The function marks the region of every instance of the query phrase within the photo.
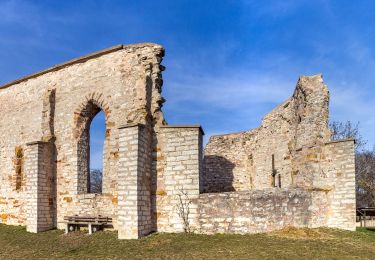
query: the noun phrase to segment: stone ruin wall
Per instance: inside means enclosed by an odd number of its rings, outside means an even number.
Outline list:
[[[275,186],[287,187],[292,186],[296,183],[298,168],[295,163],[305,164],[295,160],[295,154],[305,147],[324,144],[330,140],[330,132],[328,128],[328,109],[329,97],[328,90],[319,75],[312,77],[300,77],[295,92],[292,97],[264,117],[259,128],[245,132],[211,137],[205,149],[204,173],[202,179],[203,192],[214,192],[270,188]],[[275,181],[272,175],[274,169],[276,172]],[[310,185],[307,182],[299,186]]]
[[[314,181],[315,186],[308,188],[291,187],[258,189],[227,192],[209,193],[201,194],[199,198],[199,224],[202,232],[209,233],[250,233],[267,232],[283,228],[287,226],[316,228],[317,227],[328,227],[355,230],[355,212],[356,208],[355,203],[354,140],[344,140],[337,142],[328,142],[320,151],[314,150],[307,153],[309,157],[320,158],[311,161],[315,173],[321,173]]]
[[[199,220],[202,231],[209,234],[220,233],[239,233],[243,234],[248,233],[268,232],[274,230],[281,229],[287,226],[300,227],[304,227],[308,226],[311,220],[311,215],[308,214],[312,195],[311,193],[301,189],[292,189],[294,190],[284,189],[279,190],[273,189],[259,190],[202,194],[199,199]]]
[[[188,200],[192,202],[189,207],[190,212],[189,217],[191,226],[198,230],[199,226],[198,221],[198,207],[197,200],[199,196],[199,175],[202,170],[203,146],[202,148],[203,132],[201,126],[162,126],[158,135],[158,142],[155,152],[156,159],[154,163],[157,170],[153,180],[155,184],[156,189],[153,195],[156,202],[156,207],[154,213],[157,223],[157,230],[161,232],[183,232],[184,226],[178,214],[179,196],[184,200]]]
[[[164,48],[153,43],[115,47],[83,57],[0,87],[0,209],[0,223],[27,226],[28,231],[39,232],[56,227],[63,228],[63,217],[69,215],[103,215],[112,217],[120,239],[137,238],[154,231],[167,232],[182,232],[185,224],[177,213],[179,199],[190,204],[189,224],[193,232],[214,233],[221,232],[250,233],[274,230],[290,225],[314,227],[325,226],[353,229],[355,222],[354,140],[331,142],[327,126],[329,93],[320,76],[301,77],[293,96],[266,116],[259,128],[247,132],[211,137],[203,156],[202,137],[204,133],[198,125],[172,126],[166,124],[161,109],[164,100],[161,95]],[[102,109],[106,116],[106,134],[104,151],[103,194],[92,194],[87,191],[89,128],[91,120]],[[273,187],[278,183],[281,179],[281,188]],[[273,171],[277,175],[274,182]]]
[[[35,196],[27,192],[27,187],[30,183],[27,166],[32,158],[28,153],[43,146],[43,142],[52,144],[55,154],[49,158],[52,165],[56,161],[54,176],[47,176],[46,183],[54,182],[57,187],[56,194],[51,193],[46,200],[57,207],[57,222],[62,229],[63,216],[75,214],[108,215],[114,217],[115,227],[117,223],[119,146],[119,127],[131,123],[150,125],[162,123],[163,119],[160,108],[164,101],[160,94],[162,85],[161,72],[164,68],[160,65],[164,52],[162,46],[151,44],[136,45],[119,46],[72,61],[26,79],[3,86],[0,90],[0,111],[1,115],[0,136],[0,178],[2,184],[0,188],[0,223],[23,225],[27,224],[27,204],[29,196]],[[103,194],[87,194],[87,156],[89,152],[86,148],[89,141],[88,133],[90,121],[100,110],[104,111],[106,118],[106,132],[104,153]],[[22,166],[22,185],[16,189],[16,163],[17,159]],[[24,152],[23,157],[19,161],[15,152],[18,147]]]
[[[251,131],[211,137],[205,149],[204,168],[201,178],[201,191],[209,194],[202,194],[201,213],[201,223],[207,229],[229,232],[259,232],[273,230],[297,221],[296,226],[317,227],[321,226],[338,227],[353,230],[355,226],[355,191],[354,140],[344,140],[337,142],[331,142],[328,121],[329,92],[320,75],[309,77],[300,77],[293,96],[264,117],[260,127]],[[246,227],[241,231],[241,221],[248,224],[253,223],[251,227]],[[215,213],[215,204],[225,205],[221,210]],[[303,212],[304,218],[299,216],[295,219],[294,212]],[[230,215],[239,217],[239,221],[232,217],[223,218]],[[303,208],[305,202],[309,204],[309,208]],[[264,196],[259,202],[261,190]],[[296,199],[303,203],[292,203]],[[266,229],[262,223],[269,223]],[[286,194],[286,190],[294,194]],[[303,193],[296,191],[303,189]]]
[[[56,227],[61,229],[65,227],[63,217],[70,215],[102,215],[112,217],[114,229],[119,231],[119,238],[137,238],[157,230],[170,232],[183,230],[183,225],[176,211],[179,191],[187,192],[188,196],[195,199],[199,196],[199,175],[201,171],[203,154],[202,143],[203,132],[200,126],[170,126],[165,123],[161,109],[164,100],[161,96],[162,79],[161,72],[165,69],[161,64],[164,51],[161,46],[154,44],[141,44],[137,45],[117,46],[51,68],[0,87],[0,111],[1,115],[0,136],[0,176],[2,184],[0,190],[0,223],[15,225],[26,225],[29,232],[39,232]],[[88,192],[87,187],[89,128],[92,119],[100,110],[104,111],[106,119],[106,134],[103,155],[103,194],[93,194]],[[191,213],[197,224],[197,204]]]

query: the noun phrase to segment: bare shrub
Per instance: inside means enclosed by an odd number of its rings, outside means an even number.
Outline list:
[[[354,138],[356,141],[355,150],[356,148],[356,153],[365,148],[367,141],[365,140],[364,139],[360,133],[359,128],[359,121],[355,124],[350,121],[344,122],[346,123],[340,122],[335,121],[331,123],[330,123],[329,127],[330,127],[332,135],[331,134],[331,139],[334,140],[338,140]]]
[[[102,193],[102,182],[103,174],[101,170],[97,169],[92,169],[90,173],[90,193]]]
[[[189,220],[190,210],[190,205],[192,202],[190,198],[189,197],[187,192],[183,190],[180,190],[179,194],[177,194],[178,200],[178,202],[176,206],[177,208],[177,213],[183,222],[184,228],[184,232],[186,233],[190,233],[191,231]]]

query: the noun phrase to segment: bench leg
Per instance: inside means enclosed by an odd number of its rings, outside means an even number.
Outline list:
[[[100,230],[99,226],[98,225],[94,225],[93,228],[93,233],[98,232],[96,231]]]
[[[88,225],[89,233],[89,235],[92,235],[93,231],[92,230],[92,225],[90,222]]]
[[[69,224],[66,224],[65,230],[65,234],[68,234],[69,232]]]

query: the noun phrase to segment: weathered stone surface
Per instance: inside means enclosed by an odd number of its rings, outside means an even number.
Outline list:
[[[307,221],[307,226],[330,226],[354,230],[355,226],[355,193],[354,140],[346,140],[335,142],[330,142],[330,131],[328,127],[329,105],[329,95],[328,88],[324,85],[321,75],[308,77],[302,76],[298,81],[293,96],[264,117],[260,127],[250,131],[211,137],[205,149],[203,174],[201,176],[201,192],[218,192],[258,190],[265,190],[278,187],[289,189],[302,188],[314,195],[309,200],[311,212],[315,212],[315,217]],[[243,212],[248,217],[252,217],[252,212]],[[270,216],[263,215],[263,220],[267,220]],[[326,201],[323,206],[319,203]]]
[[[206,194],[201,194],[199,198],[199,219],[201,232],[212,234],[213,233],[241,233],[239,234],[266,232],[283,228],[287,226],[304,227],[308,226],[311,221],[310,207],[312,194],[306,190],[300,189],[265,189],[267,190],[246,191]]]
[[[300,77],[293,96],[266,116],[259,128],[247,132],[211,137],[203,155],[201,126],[167,126],[161,108],[164,101],[161,95],[164,50],[160,45],[152,44],[125,45],[121,45],[83,57],[9,83],[0,88],[0,223],[15,225],[26,225],[28,231],[35,232],[64,227],[63,218],[68,215],[100,215],[112,217],[114,229],[118,230],[120,239],[138,238],[154,231],[179,232],[186,230],[187,222],[191,231],[210,233],[223,232],[248,233],[269,231],[291,225],[313,227],[324,226],[353,229],[355,224],[354,140],[330,142],[330,133],[327,126],[329,93],[320,76]],[[106,115],[106,132],[104,152],[103,194],[92,194],[89,190],[89,156],[90,122],[101,109]],[[183,203],[188,214],[183,218],[179,212]]]
[[[189,207],[190,213],[188,217],[191,228],[197,231],[198,225],[197,199],[199,195],[199,175],[201,171],[203,154],[202,141],[203,132],[200,126],[163,126],[159,128],[157,149],[155,154],[156,158],[155,165],[156,173],[153,181],[155,184],[156,189],[154,193],[156,204],[154,214],[157,224],[157,230],[163,232],[179,232],[183,231],[184,227],[178,214],[179,197],[184,193],[188,196],[182,196],[183,201],[190,199],[191,203]]]
[[[292,97],[276,108],[262,119],[262,125],[258,128],[250,131],[211,137],[205,151],[204,173],[202,177],[203,187],[203,192],[213,192],[269,188],[279,184],[281,180],[281,187],[287,187],[296,185],[295,174],[298,169],[297,164],[304,164],[308,158],[295,162],[295,154],[301,149],[317,145],[321,145],[330,140],[330,132],[328,128],[328,105],[329,97],[328,88],[324,85],[321,75],[309,77],[300,77],[295,91]],[[272,175],[272,157],[274,158],[275,181]]]
[[[152,44],[140,44],[117,47],[75,60],[4,86],[0,88],[0,116],[1,120],[0,145],[0,180],[2,184],[0,188],[1,199],[0,210],[2,214],[1,223],[26,225],[28,196],[28,172],[25,173],[24,184],[17,190],[12,180],[17,176],[13,161],[15,157],[15,147],[25,149],[24,161],[27,166],[30,160],[38,160],[27,153],[26,144],[30,142],[39,141],[51,142],[56,152],[56,159],[51,158],[56,164],[56,195],[50,199],[55,202],[57,209],[57,226],[62,229],[63,216],[72,214],[91,215],[99,214],[112,216],[117,228],[117,203],[112,203],[118,198],[119,134],[118,126],[130,123],[138,123],[146,125],[150,128],[157,124],[163,124],[163,117],[160,109],[163,102],[161,95],[161,63],[164,51],[160,45]],[[91,120],[100,110],[104,111],[106,118],[106,133],[104,153],[103,194],[88,194],[88,182],[89,128]]]

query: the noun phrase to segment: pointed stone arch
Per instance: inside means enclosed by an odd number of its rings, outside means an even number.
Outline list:
[[[74,113],[73,139],[75,140],[76,149],[75,150],[77,154],[77,163],[76,167],[77,173],[77,181],[76,186],[78,194],[90,193],[90,125],[95,116],[101,111],[103,111],[105,115],[106,127],[106,134],[103,155],[106,153],[107,147],[107,139],[109,131],[107,122],[108,122],[110,115],[110,110],[108,104],[101,93],[93,92],[86,96],[76,109]],[[105,160],[103,160],[103,177],[106,170]]]

